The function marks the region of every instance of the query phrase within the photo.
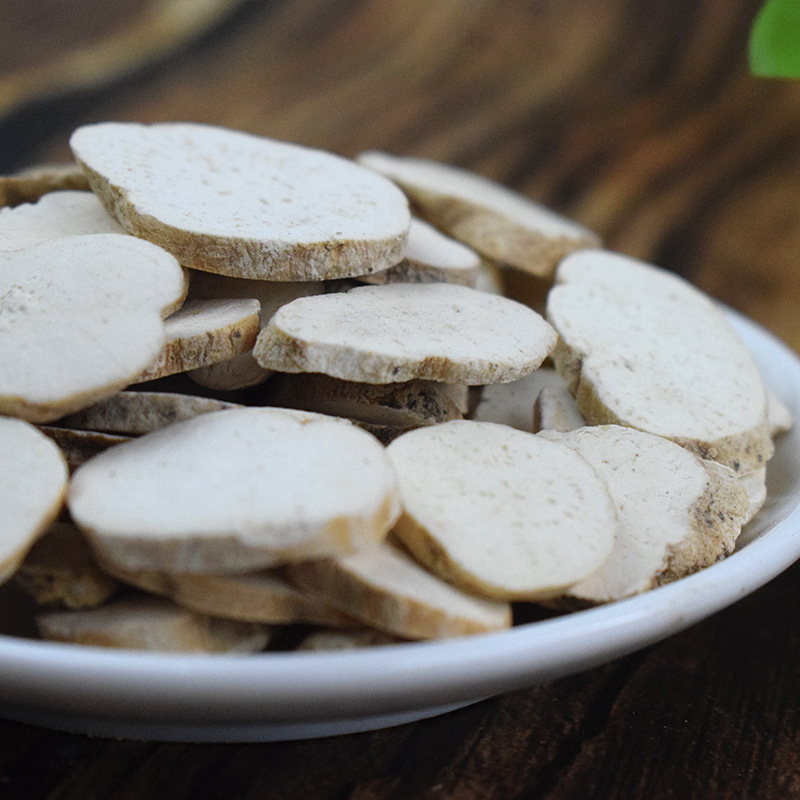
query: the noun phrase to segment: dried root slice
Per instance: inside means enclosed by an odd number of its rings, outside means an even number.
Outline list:
[[[553,430],[563,432],[583,427],[585,422],[574,398],[565,385],[559,386],[544,386],[539,393],[534,404],[533,413],[533,429],[535,433],[545,430]]]
[[[773,392],[769,390],[767,392],[767,416],[769,427],[769,432],[772,437],[777,437],[791,430],[793,426],[793,419],[792,412],[780,398]]]
[[[16,570],[33,544],[56,518],[62,508],[68,477],[67,465],[57,446],[33,426],[19,419],[0,417],[0,505],[3,511],[2,535],[0,535],[0,582],[5,582]]]
[[[286,568],[290,579],[302,588],[373,628],[407,639],[431,639],[459,636],[504,629],[511,626],[511,608],[509,603],[485,599],[468,594],[434,576],[402,552],[389,544],[383,543],[344,557],[299,563]]]
[[[542,422],[541,413],[537,414],[537,400],[546,389],[555,388],[557,392],[569,393],[563,380],[553,368],[541,367],[533,372],[511,383],[489,385],[481,388],[478,402],[469,417],[474,420],[504,424],[522,431],[531,432]]]
[[[238,277],[271,280],[314,280],[345,277],[386,268],[402,260],[410,219],[406,198],[392,182],[349,160],[322,151],[230,130],[192,123],[103,123],[77,128],[69,144],[97,194],[127,231],[165,247],[185,266]]]
[[[462,413],[445,384],[419,380],[402,383],[370,384],[341,380],[317,373],[303,373],[294,375],[287,374],[276,377],[270,384],[269,400],[271,404],[295,408],[348,418],[355,421],[400,428],[406,428],[435,424],[462,417]]]
[[[219,619],[187,610],[165,599],[147,596],[134,596],[111,601],[106,605],[91,609],[50,611],[37,614],[36,623],[42,637],[46,640],[104,647],[169,652],[259,652],[267,646],[270,636],[269,628],[263,625]]]
[[[488,257],[540,276],[550,277],[558,262],[568,253],[584,247],[596,247],[600,240],[596,234],[575,222],[561,216],[508,188],[474,173],[449,165],[428,160],[395,156],[371,150],[358,156],[358,161],[395,181],[407,194],[416,213],[450,236],[467,244]]]
[[[41,197],[50,192],[74,190],[79,191],[89,191],[88,180],[78,163],[59,163],[38,165],[11,175],[0,176],[0,207],[11,207],[26,203],[34,203]]]
[[[164,321],[166,340],[158,356],[138,378],[136,382],[143,382],[221,362],[247,352],[252,349],[260,330],[258,301],[254,299],[233,299],[229,300],[190,300]]]
[[[284,282],[242,279],[211,273],[194,271],[192,276],[191,299],[243,299],[254,298],[260,302],[260,329],[264,328],[274,314],[281,306],[298,298],[324,293],[326,284],[322,282]],[[252,344],[250,350],[227,360],[190,371],[189,376],[196,384],[216,391],[229,391],[252,387],[261,384],[273,374],[272,370],[263,369],[252,356]]]
[[[536,312],[512,300],[451,284],[394,284],[383,286],[364,286],[347,292],[300,299],[282,307],[259,336],[253,354],[263,367],[285,372],[320,372],[340,379],[370,383],[389,383],[420,379],[476,385],[514,380],[538,367],[555,345],[555,333]]]
[[[750,521],[758,512],[763,506],[767,497],[766,472],[766,468],[762,468],[738,477],[739,482],[747,494],[749,505],[749,509],[746,515],[745,523]]]
[[[581,428],[567,433],[548,431],[539,435],[572,448],[589,462],[605,481],[618,512],[619,528],[611,556],[593,575],[571,587],[568,596],[595,603],[607,602],[639,593],[703,568],[730,554],[750,509],[746,493],[732,471],[715,463],[704,461],[688,450],[664,438],[630,428],[611,425]]]
[[[579,408],[589,424],[622,424],[667,437],[695,451],[699,456],[720,462],[741,473],[762,467],[774,452],[767,424],[767,396],[757,365],[721,309],[710,298],[678,276],[627,257],[603,251],[586,251],[568,256],[558,268],[557,283],[548,297],[547,314],[559,334],[559,344],[552,355],[557,367],[575,393]]]
[[[394,531],[418,560],[436,573],[467,591],[505,600],[536,600],[557,594],[596,571],[610,554],[617,528],[615,511],[605,484],[586,460],[566,446],[502,425],[486,422],[456,421],[408,432],[391,443],[386,450],[397,472],[404,511]]]
[[[59,605],[68,608],[85,608],[97,606],[109,599],[118,589],[119,583],[100,568],[86,539],[71,522],[58,521],[53,523],[43,536],[34,544],[14,576],[14,580],[40,605]]]
[[[284,409],[244,408],[207,414],[163,428],[96,456],[74,473],[67,502],[74,522],[89,536],[102,561],[125,569],[176,572],[239,572],[256,570],[286,561],[343,554],[384,537],[399,513],[395,479],[383,447],[370,435],[343,420]]]
[[[123,570],[105,563],[106,570],[120,580],[139,589],[169,598],[182,607],[224,619],[275,624],[302,623],[329,626],[353,626],[353,619],[321,600],[297,589],[275,572],[265,571],[241,574],[224,575]]]
[[[193,418],[205,413],[242,407],[235,403],[181,393],[145,391],[123,391],[83,410],[59,420],[59,426],[78,430],[134,436],[152,432],[175,422]]]
[[[45,194],[35,203],[19,205],[11,208],[0,208],[0,250],[7,251],[21,249],[42,242],[66,236],[100,233],[125,234],[124,230],[108,212],[96,196],[90,191],[62,191]]]
[[[404,259],[399,263],[385,270],[361,276],[360,280],[371,284],[431,282],[447,282],[476,288],[480,278],[482,259],[473,249],[443,234],[431,225],[417,218],[412,217]]]
[[[183,272],[173,257],[156,246],[127,235],[99,234],[61,238],[17,251],[0,253],[0,413],[21,417],[32,422],[49,422],[113,394],[128,384],[158,355],[164,342],[163,310],[181,297],[185,289]]]

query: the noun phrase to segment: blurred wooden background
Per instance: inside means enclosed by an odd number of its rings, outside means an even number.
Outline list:
[[[746,70],[746,40],[759,0],[118,0],[6,0],[0,33],[0,172],[68,157],[67,136],[77,124],[99,120],[198,120],[316,146],[347,155],[369,148],[436,158],[482,172],[596,229],[608,246],[677,271],[760,322],[800,351],[800,84],[753,79]],[[170,745],[96,740],[0,721],[0,797],[63,798],[410,798],[757,798],[800,798],[800,595],[797,566],[756,594],[679,636],[607,666],[432,720],[378,733],[278,745]]]

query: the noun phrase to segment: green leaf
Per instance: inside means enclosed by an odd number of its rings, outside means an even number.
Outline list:
[[[789,78],[800,78],[800,0],[767,0],[756,17],[751,31],[749,43],[749,55],[750,69],[753,74],[760,77]]]

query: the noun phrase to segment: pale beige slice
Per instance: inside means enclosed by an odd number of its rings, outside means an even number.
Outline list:
[[[564,432],[585,426],[585,419],[578,409],[577,402],[565,385],[558,386],[554,385],[543,387],[536,398],[533,409],[533,429],[535,433],[545,430],[552,430]]]
[[[0,176],[0,207],[11,207],[26,203],[36,202],[42,196],[50,192],[71,190],[82,191],[89,191],[89,184],[85,175],[77,163],[55,163],[38,165],[10,175]]]
[[[501,423],[523,431],[532,432],[534,428],[534,408],[537,398],[544,389],[551,386],[566,388],[563,380],[553,368],[541,367],[527,375],[511,383],[490,385],[481,387],[479,401],[470,415],[472,420]]]
[[[127,231],[165,247],[185,266],[245,278],[272,280],[313,280],[346,277],[387,268],[402,259],[410,218],[406,197],[391,181],[349,160],[327,152],[223,128],[193,123],[157,123],[148,125],[110,122],[78,127],[69,143],[96,193]]]
[[[282,374],[271,382],[269,396],[271,404],[285,406],[343,417],[372,424],[405,427],[434,424],[463,417],[446,384],[419,380],[402,383],[372,384],[341,380],[318,373]]]
[[[168,573],[143,570],[123,570],[108,563],[103,567],[112,575],[122,581],[145,591],[167,597],[183,607],[199,612],[226,619],[274,624],[287,624],[298,623],[331,626],[353,626],[353,618],[338,611],[322,600],[299,590],[274,571],[261,571],[249,573],[224,575],[189,573]]]
[[[105,400],[58,421],[58,425],[66,428],[131,436],[152,432],[175,422],[195,417],[205,413],[241,407],[236,403],[186,394],[152,391],[121,391]]]
[[[0,208],[0,250],[6,251],[20,249],[41,242],[66,236],[100,233],[110,233],[125,234],[124,230],[108,212],[96,196],[90,191],[58,191],[43,195],[37,202],[22,204],[15,207]]]
[[[747,514],[745,522],[748,522],[753,519],[763,506],[767,499],[766,468],[762,468],[738,477],[741,485],[745,490],[747,494],[749,502],[749,510]]]
[[[359,154],[359,162],[396,181],[409,197],[416,213],[450,236],[467,244],[488,257],[540,276],[550,276],[559,260],[576,249],[599,245],[599,237],[587,228],[552,211],[509,188],[470,171],[430,160],[396,156],[375,151]]]
[[[337,378],[368,383],[394,383],[418,378],[471,385],[513,381],[537,368],[555,345],[555,332],[537,313],[520,303],[465,287],[448,284],[392,284],[383,286],[364,286],[342,293],[298,299],[280,308],[258,338],[253,354],[263,367],[285,372],[321,372]]]
[[[215,412],[180,422],[106,451],[87,462],[73,475],[67,503],[74,522],[89,536],[102,561],[124,568],[174,572],[248,572],[290,560],[344,554],[385,536],[399,512],[395,478],[383,447],[369,434],[342,420],[304,412],[254,407]]]
[[[2,528],[0,532],[0,582],[5,582],[22,562],[30,548],[54,520],[62,509],[68,478],[68,467],[58,447],[33,426],[19,419],[0,416],[0,504],[3,514]]]
[[[259,314],[260,304],[256,299],[231,299],[227,300],[189,300],[177,311],[164,320],[166,340],[158,356],[137,378],[135,382],[139,383],[212,365],[246,353],[252,349],[260,330]]]
[[[429,639],[453,637],[505,629],[511,626],[512,619],[510,603],[474,597],[439,579],[392,545],[383,542],[345,557],[300,563],[287,568],[290,578],[302,588],[373,628],[407,639]]]
[[[447,282],[476,288],[482,263],[481,258],[475,250],[443,234],[431,225],[420,219],[412,217],[404,259],[388,269],[362,276],[361,280],[368,283],[379,284],[402,282]]]
[[[611,556],[594,574],[568,589],[568,596],[595,603],[609,602],[640,593],[708,566],[733,552],[736,540],[749,513],[750,505],[745,491],[732,471],[716,463],[702,460],[688,450],[664,438],[631,428],[611,425],[587,427],[564,433],[548,431],[538,435],[572,448],[590,463],[607,484],[618,514],[619,527]]]
[[[707,296],[677,275],[625,256],[604,251],[585,251],[568,256],[558,268],[557,283],[548,296],[547,316],[559,333],[559,343],[552,358],[575,394],[579,408],[589,424],[619,424],[631,426],[672,439],[701,455],[743,473],[762,467],[774,452],[767,423],[767,395],[758,367],[721,308]]]
[[[151,244],[127,235],[96,234],[66,237],[0,255],[0,412],[39,422],[52,421],[115,393],[136,378],[160,352],[165,340],[162,312],[182,297],[185,288],[183,271],[171,255]]]
[[[74,525],[67,521],[55,521],[33,546],[15,574],[13,579],[40,605],[57,605],[69,608],[84,608],[97,606],[109,599],[118,589],[119,583],[100,568],[86,539]]]
[[[265,327],[277,309],[296,298],[324,293],[326,284],[319,282],[284,282],[243,279],[193,270],[190,299],[256,298],[260,304],[260,328]],[[251,352],[246,352],[225,361],[198,368],[189,373],[189,377],[198,385],[215,390],[228,391],[251,387],[262,383],[273,374],[271,370],[264,370],[255,360]]]
[[[541,599],[558,593],[596,571],[610,554],[617,528],[615,510],[605,485],[588,462],[566,446],[503,425],[487,422],[457,421],[415,430],[398,438],[386,450],[397,472],[404,511],[394,530],[406,546],[429,569],[466,590],[499,599],[516,600]]]
[[[220,652],[246,653],[262,651],[268,644],[270,636],[269,628],[263,625],[219,619],[184,609],[166,599],[146,596],[136,596],[112,601],[105,605],[90,609],[49,611],[37,614],[36,623],[42,637],[47,640],[102,647],[169,652],[215,653]]]

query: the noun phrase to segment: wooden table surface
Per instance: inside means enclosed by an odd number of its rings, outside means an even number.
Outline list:
[[[68,156],[67,137],[73,126],[89,121],[187,119],[220,124],[350,154],[369,148],[435,158],[477,170],[594,228],[610,247],[675,270],[800,348],[800,84],[753,79],[746,70],[746,36],[760,0],[349,0],[200,1],[6,0],[0,35],[0,172]],[[276,744],[196,744],[116,741],[0,721],[0,798],[71,798],[307,798],[311,800],[578,798],[800,798],[800,564],[752,595],[679,635],[591,671],[486,701],[437,718],[372,733]]]

